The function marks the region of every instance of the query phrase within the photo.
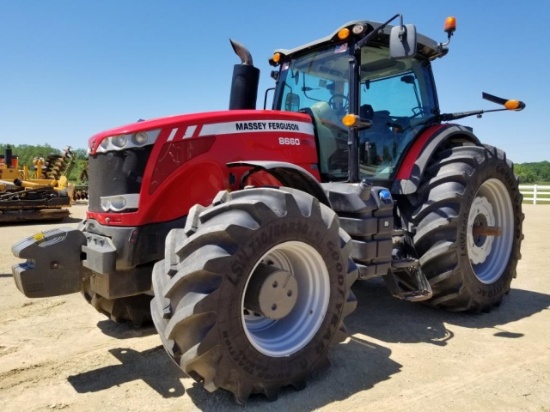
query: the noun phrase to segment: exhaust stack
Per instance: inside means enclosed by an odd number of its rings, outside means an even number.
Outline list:
[[[230,42],[235,52],[241,59],[241,63],[234,66],[231,89],[229,106],[229,110],[256,109],[256,104],[260,70],[253,66],[252,54],[241,44],[231,39]]]

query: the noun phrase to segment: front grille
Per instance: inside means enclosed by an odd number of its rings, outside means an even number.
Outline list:
[[[101,206],[100,197],[126,194],[139,193],[144,171],[153,145],[141,148],[123,151],[113,151],[105,153],[99,153],[89,157],[88,172],[89,210],[93,212],[102,212]]]

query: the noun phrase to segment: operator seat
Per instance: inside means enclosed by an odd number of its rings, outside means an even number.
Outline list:
[[[360,131],[360,143],[362,146],[368,141],[375,148],[377,156],[381,158],[385,150],[387,154],[391,156],[394,150],[394,146],[396,142],[396,134],[391,131],[389,124],[391,119],[390,112],[386,110],[376,111],[373,110],[372,106],[365,104],[360,107],[360,114],[361,118],[371,120],[373,125],[370,128]]]
[[[374,116],[374,112],[373,107],[369,104],[364,104],[360,106],[360,115],[361,119],[372,120]]]
[[[320,101],[311,106],[311,114],[314,119],[317,131],[320,163],[320,173],[329,173],[329,159],[337,150],[337,141],[332,131],[322,123],[332,123],[336,126],[338,126],[339,120],[338,118],[327,102]]]

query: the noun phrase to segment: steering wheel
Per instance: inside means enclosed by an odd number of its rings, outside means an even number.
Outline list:
[[[339,112],[343,110],[346,112],[350,111],[349,110],[349,101],[348,97],[342,94],[336,94],[332,95],[328,102],[328,103],[332,110]],[[341,98],[342,100],[342,107],[336,107],[335,97],[336,98]]]

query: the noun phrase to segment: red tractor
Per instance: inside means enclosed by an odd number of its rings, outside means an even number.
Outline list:
[[[51,229],[13,245],[13,254],[27,261],[12,268],[17,286],[27,297],[42,297],[81,292],[92,306],[115,321],[141,324],[152,319],[168,354],[187,374],[212,391],[221,387],[233,393],[238,402],[244,402],[251,393],[262,393],[271,399],[285,386],[303,387],[311,372],[326,362],[329,348],[347,337],[343,321],[357,306],[351,287],[356,280],[383,276],[392,294],[401,299],[424,302],[451,311],[487,311],[501,302],[516,274],[522,238],[522,199],[512,164],[501,150],[482,144],[470,128],[448,122],[485,111],[441,114],[430,64],[448,52],[447,46],[416,33],[415,25],[404,25],[398,14],[384,24],[362,21],[350,22],[324,38],[295,49],[276,51],[270,62],[276,69],[272,110],[255,110],[259,75],[246,48],[231,42],[243,63],[235,66],[229,111],[190,114],[139,122],[97,134],[89,140],[89,204],[86,218],[77,229]],[[485,98],[505,106],[502,110],[522,110],[525,103],[484,94]],[[455,28],[453,17],[444,26],[450,40]]]

